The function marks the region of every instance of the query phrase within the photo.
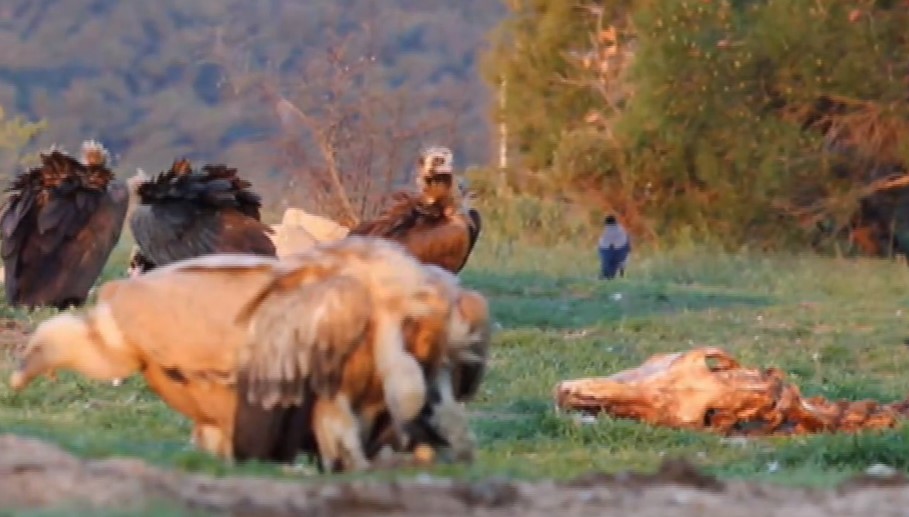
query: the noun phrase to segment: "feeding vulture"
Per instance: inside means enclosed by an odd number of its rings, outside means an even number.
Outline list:
[[[196,446],[224,458],[293,462],[298,452],[323,456],[321,464],[330,467],[340,454],[344,468],[363,468],[361,442],[351,443],[353,427],[330,428],[339,423],[361,426],[366,437],[375,414],[390,412],[396,434],[425,407],[425,372],[431,373],[442,356],[460,357],[445,340],[424,347],[403,330],[402,317],[417,322],[417,327],[443,324],[443,328],[427,332],[454,336],[452,343],[468,342],[460,335],[474,325],[450,317],[452,302],[427,270],[398,245],[379,239],[357,238],[325,244],[279,263],[275,258],[245,254],[215,254],[173,263],[135,278],[115,280],[100,286],[97,305],[83,314],[65,313],[44,321],[33,334],[9,383],[19,391],[37,376],[59,369],[71,369],[98,380],[113,380],[141,370],[150,386],[168,405],[194,422],[192,437]],[[350,407],[338,403],[346,397],[354,403]]]
[[[239,319],[249,321],[251,336],[238,358],[239,386],[247,395],[238,405],[238,433],[234,435],[235,444],[252,443],[262,447],[275,443],[266,423],[279,424],[293,408],[312,404],[312,425],[324,470],[362,470],[371,465],[364,446],[379,416],[387,412],[393,447],[399,450],[410,445],[412,428],[428,401],[427,386],[434,384],[449,353],[449,334],[459,332],[452,324],[453,291],[399,244],[379,238],[351,237],[325,244],[284,260],[271,286],[255,298]]]
[[[455,185],[452,152],[445,147],[431,147],[422,153],[418,161],[420,169],[417,178],[418,193],[402,191],[393,194],[393,203],[382,213],[372,220],[363,222],[351,230],[349,235],[362,235],[382,237],[400,242],[415,256],[424,263],[436,265],[454,273],[460,272],[466,264],[481,230],[481,217],[475,209],[467,207],[459,185]]]
[[[242,306],[271,280],[271,271],[278,259],[263,256],[232,254],[213,254],[169,264],[134,278],[113,280],[99,286],[96,305],[82,313],[63,313],[43,321],[32,334],[9,384],[15,389],[21,389],[37,376],[59,369],[70,369],[96,380],[116,380],[140,371],[150,386],[170,407],[186,416],[194,423],[193,438],[197,446],[219,456],[229,458],[232,452],[229,437],[221,437],[221,429],[232,429],[235,404],[234,379],[235,352],[246,340],[247,330],[233,323]]]
[[[440,450],[449,452],[453,461],[470,461],[473,456],[474,440],[463,404],[475,396],[484,377],[491,336],[491,323],[488,303],[485,297],[478,291],[462,287],[457,276],[439,267],[428,265],[428,269],[435,285],[450,298],[453,304],[446,338],[448,352],[435,376],[435,381],[428,386],[428,403],[411,430],[413,438],[407,450],[412,450],[419,445],[428,445],[433,452]],[[387,413],[382,413],[367,446],[367,453],[373,457],[385,446],[393,446],[394,435],[390,426]],[[414,321],[406,321],[405,326],[405,336],[409,343],[415,344],[439,337],[427,333],[427,326],[416,325]],[[434,372],[427,372],[430,379]]]
[[[215,253],[245,253],[276,257],[276,248],[269,235],[273,233],[271,227],[261,222],[260,214],[261,198],[250,189],[251,183],[238,177],[236,169],[221,165],[205,165],[199,171],[193,170],[188,160],[181,159],[174,162],[169,170],[159,174],[154,178],[146,178],[140,170],[134,185],[139,204],[131,216],[129,224],[137,244],[130,261],[130,275],[147,272],[154,268],[179,260]]]
[[[41,165],[18,175],[6,191],[11,193],[1,209],[2,244],[0,248],[4,264],[6,303],[31,308],[48,306],[60,309],[84,304],[90,290],[100,274],[120,236],[128,206],[128,189],[124,183],[114,179],[114,173],[106,167],[110,155],[100,143],[92,140],[83,142],[81,162],[55,147],[40,154]]]

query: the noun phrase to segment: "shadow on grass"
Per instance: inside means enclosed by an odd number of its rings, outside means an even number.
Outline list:
[[[530,327],[541,329],[568,329],[668,314],[740,307],[767,307],[776,301],[774,297],[730,289],[617,279],[612,281],[604,281],[593,278],[571,277],[554,278],[525,273],[512,274],[483,271],[471,271],[464,275],[464,284],[482,292],[491,299],[491,309],[495,318],[503,327],[511,329]]]

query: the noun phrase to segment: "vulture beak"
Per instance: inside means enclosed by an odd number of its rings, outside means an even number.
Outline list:
[[[15,371],[10,375],[9,382],[11,389],[15,391],[20,391],[33,381],[37,377],[43,374],[50,380],[56,380],[56,373],[54,368],[47,364],[45,360],[43,350],[39,348],[30,351],[20,360]]]

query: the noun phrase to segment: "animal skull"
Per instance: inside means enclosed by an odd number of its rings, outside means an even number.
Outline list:
[[[735,359],[719,348],[708,347],[682,352],[655,355],[638,367],[620,372],[608,377],[579,379],[560,382],[554,390],[558,409],[592,412],[604,411],[614,417],[640,420],[654,425],[688,429],[706,429],[722,434],[802,434],[826,431],[852,432],[861,429],[876,429],[893,427],[909,411],[909,401],[886,405],[870,401],[828,401],[821,397],[803,398],[798,387],[785,381],[783,372],[775,367],[764,370],[742,367]]]

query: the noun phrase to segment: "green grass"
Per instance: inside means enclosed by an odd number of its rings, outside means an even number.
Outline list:
[[[635,258],[626,278],[608,283],[595,280],[595,254],[580,248],[531,249],[480,243],[463,281],[489,295],[495,318],[502,327],[496,334],[488,377],[471,409],[481,449],[475,465],[438,467],[436,474],[476,478],[494,475],[564,479],[590,471],[651,470],[666,456],[685,456],[721,476],[826,487],[879,461],[909,471],[909,426],[886,432],[754,440],[733,445],[711,434],[656,428],[639,423],[601,418],[594,424],[580,424],[553,411],[552,389],[558,380],[608,374],[637,365],[652,354],[708,345],[723,347],[747,366],[780,366],[805,394],[850,399],[872,398],[886,402],[904,398],[909,390],[909,350],[902,342],[909,334],[909,269],[898,263],[875,260],[839,260],[807,255],[727,255],[694,250]],[[228,467],[188,446],[188,421],[169,409],[135,376],[118,389],[65,373],[55,382],[41,380],[17,396],[0,383],[0,430],[49,439],[84,457],[137,456],[156,464],[219,475],[246,474],[285,476],[277,467],[266,465]],[[128,245],[120,248],[104,278],[122,273]],[[10,363],[0,361],[0,374],[5,380]]]

